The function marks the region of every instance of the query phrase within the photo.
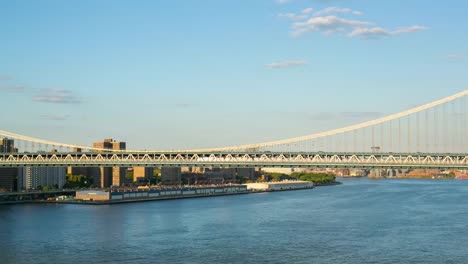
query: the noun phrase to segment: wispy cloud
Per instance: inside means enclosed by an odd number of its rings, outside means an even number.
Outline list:
[[[320,32],[326,35],[338,34],[350,37],[359,37],[363,39],[375,39],[387,36],[393,36],[407,33],[411,33],[427,29],[426,27],[418,25],[408,26],[390,30],[379,26],[373,22],[360,19],[351,19],[347,17],[343,17],[343,15],[363,15],[363,12],[354,10],[350,8],[334,7],[328,7],[314,12],[314,9],[309,7],[301,10],[297,13],[282,13],[277,16],[286,17],[293,21],[291,25],[291,36],[298,37],[310,32]]]
[[[331,34],[340,32],[344,32],[347,30],[373,24],[366,21],[354,20],[346,19],[335,16],[326,16],[322,17],[314,17],[304,22],[296,22],[292,24],[294,29],[292,33],[293,36],[300,36],[308,32],[315,31],[321,31],[327,34]]]
[[[276,0],[274,1],[280,4],[282,4],[294,1],[295,0]]]
[[[358,36],[365,39],[374,39],[387,36],[396,35],[407,33],[410,33],[427,29],[426,27],[415,25],[417,26],[412,26],[401,28],[391,31],[385,29],[380,27],[366,28],[358,28],[354,29],[351,33],[348,34],[349,37],[354,37]]]
[[[265,67],[274,69],[279,68],[286,68],[295,66],[299,66],[307,64],[307,62],[303,60],[300,60],[296,61],[289,61],[275,62],[268,64],[265,65]]]
[[[301,13],[305,14],[309,14],[313,12],[313,8],[306,8],[302,10]]]
[[[12,84],[12,82],[10,82],[14,79],[10,76],[6,75],[0,75],[0,91],[11,92],[24,92],[26,89],[26,87],[22,85]]]
[[[172,106],[174,106],[180,108],[188,108],[196,106],[196,104],[188,103],[177,103]]]
[[[277,17],[283,17],[293,20],[302,20],[307,18],[308,17],[307,15],[303,15],[292,13],[281,13],[277,15],[279,16]]]
[[[33,97],[33,101],[37,102],[50,103],[71,104],[81,103],[80,99],[73,94],[72,91],[65,89],[60,89],[51,88],[47,89],[40,89],[38,95]]]
[[[364,13],[362,12],[353,10],[349,8],[330,7],[314,12],[314,16],[320,16],[332,14],[342,13],[346,14],[361,15]]]
[[[417,25],[413,25],[415,26],[403,27],[398,29],[391,32],[394,35],[405,33],[410,33],[418,31],[425,30],[428,28],[426,27]]]
[[[26,87],[19,85],[1,85],[0,83],[0,91],[15,92],[24,92],[26,89]]]
[[[58,121],[63,121],[69,119],[70,116],[68,115],[40,115],[41,119],[45,120]]]
[[[0,82],[11,81],[12,79],[12,77],[7,75],[0,75]]]
[[[455,53],[453,54],[449,54],[444,57],[447,59],[463,59],[465,58],[465,54],[459,53]]]
[[[282,13],[278,14],[278,17],[284,17],[288,18],[292,20],[304,20],[308,18],[313,11],[313,8],[306,8],[302,10],[301,9],[300,13]]]

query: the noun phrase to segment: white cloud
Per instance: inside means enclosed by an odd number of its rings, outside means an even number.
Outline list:
[[[299,66],[307,64],[307,62],[303,60],[299,60],[297,61],[289,61],[275,62],[268,64],[265,65],[265,67],[270,68],[286,68],[294,66]]]
[[[325,16],[323,17],[314,17],[304,22],[297,22],[293,24],[294,29],[292,33],[293,36],[299,36],[307,32],[314,31],[322,31],[327,34],[331,34],[339,32],[343,32],[347,29],[360,27],[373,24],[372,23],[364,21],[343,19],[335,16]]]
[[[357,28],[347,35],[351,37],[360,36],[364,38],[374,38],[391,35],[390,32],[380,27],[375,27],[371,28]]]
[[[400,28],[391,32],[395,35],[405,33],[410,33],[427,29],[426,27],[415,25],[416,26],[412,26]]]
[[[294,1],[292,0],[276,0],[277,3],[282,4]]]
[[[52,88],[50,89],[43,89],[39,90],[39,94],[37,96],[33,97],[33,101],[37,102],[52,103],[73,104],[82,102],[77,98],[77,97],[73,95],[72,91],[64,89],[56,89]]]
[[[312,8],[306,8],[302,10],[301,10],[300,14],[292,13],[281,13],[277,15],[280,17],[284,17],[288,18],[292,20],[304,20],[308,18],[310,13],[314,12]]]
[[[320,32],[326,35],[339,34],[351,37],[360,37],[364,39],[373,39],[407,33],[411,33],[427,29],[426,27],[417,25],[399,28],[392,30],[388,30],[369,21],[345,18],[341,16],[332,14],[345,14],[362,15],[362,12],[353,10],[350,8],[328,7],[315,12],[311,7],[303,9],[297,13],[282,13],[277,15],[280,17],[285,17],[293,21],[291,25],[291,36],[298,37],[309,32]],[[277,0],[280,1],[288,1],[286,0]]]
[[[313,8],[306,8],[302,10],[301,13],[305,14],[309,14],[313,12]]]
[[[285,17],[292,20],[302,20],[307,18],[307,16],[305,15],[299,15],[292,13],[281,13],[277,15],[280,17]]]
[[[326,8],[315,12],[314,15],[315,16],[320,16],[337,13],[348,13],[356,15],[360,15],[364,14],[362,12],[353,10],[349,8],[327,7],[329,8]]]
[[[404,33],[410,33],[426,29],[426,27],[418,26],[408,26],[410,27],[405,27],[390,31],[380,27],[366,28],[358,28],[354,29],[351,33],[348,34],[349,37],[354,37],[358,36],[363,38],[366,39],[378,38],[387,36],[403,34]]]
[[[463,59],[465,58],[465,54],[458,53],[456,54],[449,54],[444,57],[447,59]]]
[[[17,92],[24,92],[26,89],[26,87],[19,85],[0,85],[0,91]]]

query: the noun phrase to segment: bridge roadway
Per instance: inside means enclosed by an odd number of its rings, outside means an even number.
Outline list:
[[[390,168],[415,169],[419,168],[430,169],[468,169],[468,154],[434,153],[370,153],[294,152],[214,152],[210,153],[204,152],[149,152],[130,152],[121,151],[115,152],[48,153],[0,153],[0,167],[41,166],[65,166],[92,167],[103,166],[107,167],[116,166],[126,167],[141,166],[164,166],[173,167],[186,166],[236,168],[273,167],[306,168],[306,167],[317,168]]]

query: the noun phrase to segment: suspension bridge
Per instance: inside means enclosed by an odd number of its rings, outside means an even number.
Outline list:
[[[106,166],[110,167],[115,166],[129,167],[134,166],[195,166],[206,167],[210,166],[221,167],[291,167],[296,168],[307,167],[346,168],[403,168],[468,169],[468,161],[467,112],[466,105],[468,90],[394,114],[368,121],[320,133],[282,140],[253,144],[215,148],[183,150],[113,150],[51,141],[0,130],[0,136],[14,140],[18,151],[7,153],[0,153],[0,167],[31,166],[80,166],[87,167]]]

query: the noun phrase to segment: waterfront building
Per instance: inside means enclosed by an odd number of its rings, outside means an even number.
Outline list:
[[[153,177],[154,168],[150,167],[133,167],[133,182],[137,182],[143,180],[148,180]]]
[[[120,186],[124,184],[127,171],[127,168],[119,167],[115,167],[100,167],[99,170],[94,170],[92,175],[94,179],[95,186],[102,188],[110,187],[111,185],[116,186]],[[94,142],[92,147],[96,148],[103,149],[96,152],[102,152],[107,149],[112,150],[126,150],[126,142],[118,142],[112,139],[104,139],[104,142]]]
[[[180,185],[181,181],[181,168],[179,167],[162,167],[161,170],[161,180],[163,185]]]
[[[274,191],[287,190],[313,188],[313,183],[308,181],[288,180],[284,180],[286,181],[276,182],[252,183],[248,183],[243,185],[247,186],[247,190],[264,191]]]
[[[90,201],[109,201],[110,199],[110,192],[99,191],[95,190],[87,190],[85,191],[77,191],[75,197],[75,199],[79,200]]]
[[[36,189],[40,186],[44,187],[47,186],[57,186],[60,190],[66,182],[66,167],[21,167],[18,173],[18,190],[27,190]]]
[[[171,186],[166,188],[162,187],[157,187],[141,186],[131,189],[127,188],[123,189],[115,188],[106,191],[94,190],[77,190],[75,198],[77,200],[97,202],[106,203],[127,202],[160,199],[188,198],[195,197],[199,197],[214,196],[230,194],[238,194],[247,193],[247,187],[243,185],[228,184],[230,185],[224,185],[199,187],[179,187],[179,188]]]

